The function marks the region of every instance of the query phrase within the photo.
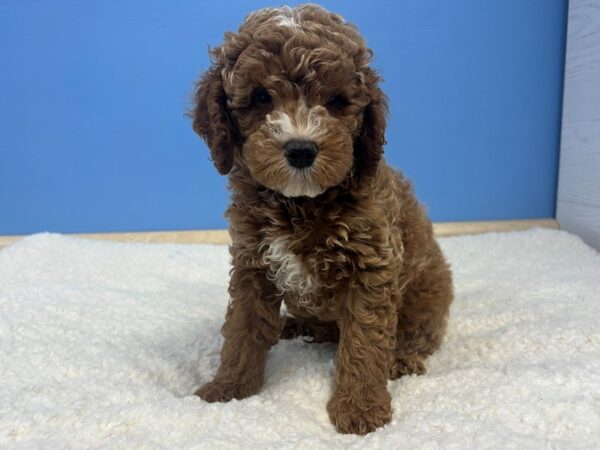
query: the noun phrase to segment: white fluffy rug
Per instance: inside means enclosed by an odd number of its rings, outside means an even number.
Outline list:
[[[221,340],[219,332],[227,302],[228,254],[224,246],[123,244],[88,241],[56,235],[33,235],[0,252],[0,447],[45,448],[303,448],[307,449],[368,448],[442,449],[491,448],[600,448],[600,256],[572,235],[558,231],[536,230],[525,232],[440,239],[455,273],[456,299],[452,309],[448,336],[441,350],[429,359],[427,376],[408,377],[389,383],[395,414],[391,424],[365,437],[337,435],[325,412],[333,374],[334,345],[305,344],[301,339],[279,343],[270,353],[265,387],[258,396],[225,404],[207,404],[190,394],[216,371]]]

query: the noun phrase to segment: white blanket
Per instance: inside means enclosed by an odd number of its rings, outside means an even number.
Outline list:
[[[189,394],[212,377],[218,365],[221,337],[219,332],[227,302],[228,254],[225,246],[189,245],[123,244],[92,241],[47,234],[34,235],[0,251],[0,447],[39,448],[289,448],[324,449],[351,448],[454,449],[479,448],[600,448],[600,256],[574,236],[559,231],[535,230],[526,232],[446,238],[440,241],[454,271],[456,291],[447,338],[441,349],[428,360],[428,374],[388,382],[395,416],[388,426],[364,437],[336,434],[324,409],[332,387],[334,344],[307,344],[300,339],[281,342],[270,351],[264,388],[257,396],[224,404],[209,404]]]

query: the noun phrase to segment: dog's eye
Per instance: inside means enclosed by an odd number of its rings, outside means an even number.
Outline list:
[[[330,96],[326,103],[326,107],[328,108],[337,110],[341,110],[346,107],[349,103],[347,99],[343,96],[339,95]]]
[[[261,88],[259,88],[254,91],[252,95],[252,100],[254,104],[259,105],[267,105],[271,103],[272,102],[272,98],[271,97],[265,89]]]

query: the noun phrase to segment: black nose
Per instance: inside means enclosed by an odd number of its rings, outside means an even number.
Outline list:
[[[314,142],[306,140],[291,140],[286,143],[284,147],[286,157],[291,166],[298,168],[304,168],[313,164],[317,154],[317,148]]]

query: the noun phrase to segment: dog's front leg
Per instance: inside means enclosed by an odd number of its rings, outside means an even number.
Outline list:
[[[225,402],[234,398],[241,399],[257,393],[263,385],[267,353],[271,346],[277,343],[281,329],[280,309],[281,297],[274,294],[273,290],[263,271],[252,269],[244,271],[236,269],[232,274],[229,291],[231,298],[222,332],[225,339],[221,352],[221,361],[220,366],[213,380],[200,388],[195,394],[209,402]]]
[[[340,337],[336,360],[336,374],[333,393],[327,407],[330,418],[338,431],[343,433],[366,434],[385,424],[391,419],[392,413],[390,396],[387,390],[387,381],[394,344],[396,323],[396,313],[386,288],[368,289],[364,287],[359,287],[353,290],[345,292],[340,300],[340,313],[339,317]]]

